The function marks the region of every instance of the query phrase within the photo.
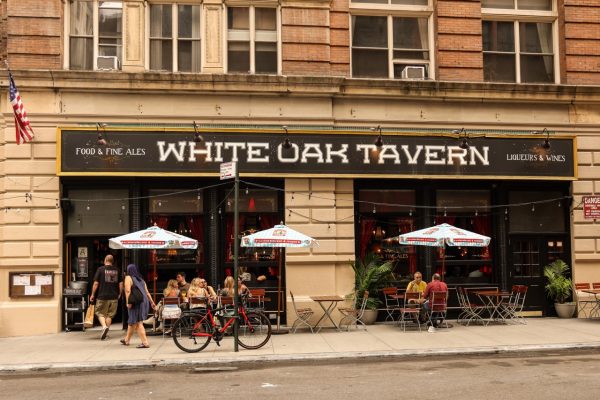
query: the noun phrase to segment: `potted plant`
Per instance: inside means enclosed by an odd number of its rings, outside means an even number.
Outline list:
[[[572,280],[567,276],[570,268],[564,261],[558,259],[544,267],[544,275],[548,281],[545,288],[549,298],[554,299],[555,310],[560,318],[571,318],[575,312],[576,306],[576,302],[568,302],[572,292]]]
[[[381,258],[375,253],[370,252],[365,255],[363,259],[356,259],[350,263],[355,275],[355,279],[354,292],[349,296],[357,296],[359,299],[363,297],[365,291],[369,291],[369,295],[364,315],[361,320],[366,324],[372,324],[376,321],[378,308],[381,302],[378,297],[379,290],[387,286],[393,280],[392,265],[391,261],[382,262]]]

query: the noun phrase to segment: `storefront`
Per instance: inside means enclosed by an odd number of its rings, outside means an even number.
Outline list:
[[[399,234],[445,222],[493,237],[488,248],[447,248],[444,277],[450,286],[493,284],[505,288],[520,282],[531,286],[527,309],[537,314],[545,312],[546,299],[543,292],[542,267],[557,257],[570,263],[570,241],[571,181],[577,177],[575,137],[554,135],[549,146],[540,135],[490,133],[480,130],[469,137],[437,131],[412,133],[387,129],[376,146],[373,133],[361,128],[340,130],[297,128],[227,129],[121,128],[117,127],[63,128],[58,131],[58,173],[61,177],[65,246],[65,274],[89,279],[107,252],[107,238],[155,224],[198,240],[200,245],[196,251],[131,252],[118,255],[120,266],[133,261],[141,265],[149,282],[156,282],[157,293],[179,272],[185,272],[188,278],[203,276],[217,288],[226,275],[232,274],[233,198],[230,182],[218,180],[219,163],[237,160],[242,181],[239,228],[242,234],[268,228],[281,221],[322,241],[318,250],[288,250],[283,276],[283,293],[349,292],[351,288],[348,261],[371,250],[392,261],[399,286],[403,286],[417,269],[427,278],[441,270],[442,251],[399,245],[394,239]],[[271,249],[241,249],[240,264],[250,275],[250,286],[265,287],[276,300],[277,261]],[[77,256],[83,246],[88,262]]]

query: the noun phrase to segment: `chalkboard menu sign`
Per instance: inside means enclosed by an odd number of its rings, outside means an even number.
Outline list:
[[[52,297],[54,294],[54,273],[49,271],[42,272],[9,272],[9,295],[11,298],[34,297]]]

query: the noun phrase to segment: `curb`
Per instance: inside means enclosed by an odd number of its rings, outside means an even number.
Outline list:
[[[413,357],[453,356],[464,355],[469,356],[499,354],[512,354],[531,353],[549,351],[558,351],[600,349],[600,342],[588,343],[576,343],[537,345],[494,346],[488,347],[425,349],[415,349],[395,351],[325,353],[231,357],[196,360],[185,359],[136,361],[120,361],[85,363],[81,362],[67,363],[45,363],[10,365],[0,365],[0,376],[19,374],[83,372],[147,369],[154,369],[164,367],[183,367],[198,368],[198,372],[212,372],[222,366],[245,368],[256,364],[299,363],[315,361],[324,361],[329,362],[355,360],[397,359]]]

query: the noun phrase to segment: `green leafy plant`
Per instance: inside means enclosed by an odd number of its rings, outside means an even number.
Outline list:
[[[376,254],[371,252],[366,254],[363,259],[356,259],[350,263],[355,274],[355,283],[354,292],[351,296],[355,295],[359,298],[363,297],[365,291],[369,291],[369,296],[366,307],[369,309],[377,309],[381,302],[378,298],[379,290],[388,285],[393,280],[392,265],[391,261],[382,262],[381,258]]]
[[[565,303],[571,295],[572,291],[572,280],[567,277],[570,267],[562,260],[559,259],[544,267],[544,276],[547,278],[548,282],[545,287],[548,297],[553,298],[556,303]]]

